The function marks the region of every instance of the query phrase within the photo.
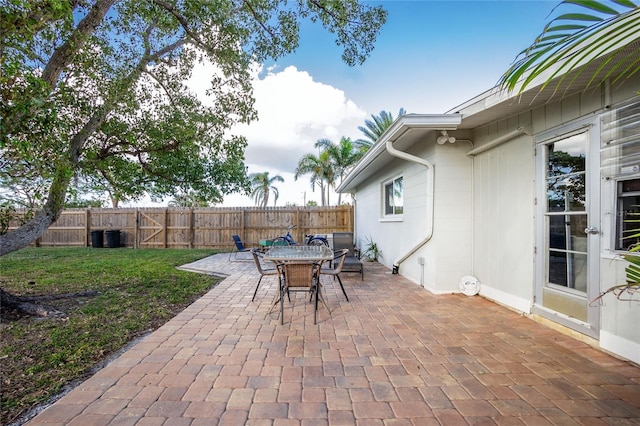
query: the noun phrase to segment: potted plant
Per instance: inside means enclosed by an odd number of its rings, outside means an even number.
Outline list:
[[[381,257],[382,253],[377,244],[373,241],[371,237],[367,238],[369,239],[365,239],[365,244],[364,249],[362,253],[365,256],[366,260],[373,262],[378,261],[378,258]]]

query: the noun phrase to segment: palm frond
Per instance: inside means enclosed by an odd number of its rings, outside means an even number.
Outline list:
[[[617,9],[599,1],[587,0],[565,0],[556,7],[565,5],[582,8],[584,13],[578,12],[563,13],[551,20],[532,45],[520,52],[514,63],[500,79],[500,86],[510,91],[521,93],[538,78],[545,74],[542,90],[557,77],[563,75],[556,88],[563,82],[570,71],[579,70],[584,71],[584,66],[597,58],[602,58],[603,62],[592,74],[588,86],[614,76],[616,81],[621,78],[629,77],[640,70],[640,62],[637,58],[638,52],[620,55],[624,48],[640,38],[640,7],[629,0],[612,1],[611,3],[617,5]]]

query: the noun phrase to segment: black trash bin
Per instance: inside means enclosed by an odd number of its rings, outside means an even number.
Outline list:
[[[108,248],[116,248],[120,247],[120,230],[108,230],[104,233],[106,234],[107,244]]]
[[[102,230],[94,230],[92,231],[91,232],[91,237],[92,247],[95,248],[103,248],[103,243],[104,231]]]

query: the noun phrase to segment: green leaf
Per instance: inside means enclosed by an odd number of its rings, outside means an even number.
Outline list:
[[[611,0],[615,3],[624,7],[626,7],[630,9],[637,7],[637,4],[632,1],[628,0]]]
[[[591,0],[565,0],[564,3],[572,4],[571,3],[579,5],[599,12],[612,15],[616,15],[618,13],[615,9],[611,8],[600,2]]]
[[[547,28],[545,32],[556,31],[577,30],[581,30],[587,28],[589,28],[585,25],[571,24],[563,24],[565,25],[560,25]]]
[[[603,18],[594,15],[578,13],[570,13],[568,14],[564,14],[559,16],[555,18],[556,21],[559,20],[585,21],[594,22],[598,22],[603,20]]]

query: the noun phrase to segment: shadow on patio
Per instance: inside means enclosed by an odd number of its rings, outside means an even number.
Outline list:
[[[332,314],[320,305],[317,325],[313,325],[313,308],[301,294],[285,304],[285,324],[280,326],[279,311],[268,312],[277,287],[275,277],[264,277],[255,302],[251,302],[258,276],[252,261],[228,262],[228,254],[219,254],[181,268],[204,273],[220,273],[228,276],[221,284],[32,420],[29,424],[128,425],[213,425],[390,424],[385,421],[394,419],[393,425],[526,424],[640,424],[640,368],[550,329],[479,296],[434,295],[374,262],[365,264],[364,282],[358,274],[342,274],[350,302],[346,301],[337,283],[323,277],[324,292]]]

